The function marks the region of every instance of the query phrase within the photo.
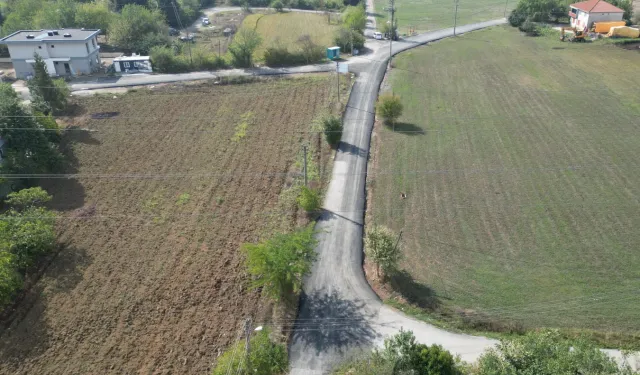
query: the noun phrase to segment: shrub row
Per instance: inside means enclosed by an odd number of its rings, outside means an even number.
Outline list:
[[[221,69],[229,66],[226,60],[222,57],[218,55],[199,48],[193,49],[191,53],[191,57],[187,54],[175,54],[172,48],[167,47],[153,47],[150,54],[152,63],[155,71],[162,73],[179,73],[197,70],[212,70]]]

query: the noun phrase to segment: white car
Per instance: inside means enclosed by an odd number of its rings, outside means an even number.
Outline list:
[[[210,21],[208,17],[203,17],[202,20],[202,25],[205,26],[210,24]]]
[[[382,40],[383,38],[382,33],[380,32],[374,32],[374,34],[373,35],[376,40]]]

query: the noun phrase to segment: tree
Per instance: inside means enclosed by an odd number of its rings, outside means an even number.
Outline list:
[[[301,52],[307,64],[313,63],[322,60],[324,57],[324,49],[320,46],[316,44],[308,34],[304,34],[299,37],[297,42],[300,47]]]
[[[595,347],[583,340],[572,341],[565,339],[556,331],[545,331],[541,332],[531,332],[523,336],[502,339],[496,349],[491,349],[479,358],[477,375],[564,375],[587,374],[633,374],[627,365],[621,369],[613,359]]]
[[[313,223],[306,227],[287,234],[278,233],[266,240],[256,244],[243,244],[242,249],[246,256],[246,264],[249,272],[254,278],[254,286],[261,287],[266,294],[276,300],[280,300],[300,290],[303,276],[309,272],[312,264],[316,257],[314,248],[317,242],[314,237]]]
[[[34,76],[27,84],[34,104],[34,108],[38,111],[47,114],[50,112],[59,113],[65,109],[70,91],[64,80],[53,80],[49,74],[45,63],[41,56],[36,53],[34,55]]]
[[[37,257],[52,250],[55,245],[54,218],[53,213],[39,205],[51,199],[49,195],[38,187],[30,189],[25,189],[8,195],[7,203],[13,207],[3,214],[0,223],[0,249],[7,251],[15,256],[15,264],[18,269],[24,270],[32,264]]]
[[[287,352],[285,345],[278,343],[274,343],[269,337],[269,329],[263,329],[250,339],[251,350],[249,356],[249,368],[247,368],[245,361],[246,352],[244,342],[237,342],[224,352],[217,361],[216,367],[212,370],[212,375],[223,375],[228,374],[231,369],[234,374],[251,375],[273,375],[285,373],[288,367]]]
[[[365,240],[365,253],[377,266],[376,272],[379,277],[381,268],[384,272],[386,276],[396,270],[398,261],[400,260],[401,255],[399,246],[396,246],[396,236],[389,228],[382,226],[374,226],[367,232]]]
[[[397,119],[401,116],[403,110],[403,106],[401,102],[400,97],[392,94],[385,94],[380,96],[378,102],[376,106],[377,114],[384,119],[386,124],[392,124],[395,132],[395,123]]]
[[[103,34],[107,34],[113,13],[108,8],[107,4],[104,2],[93,2],[89,3],[81,3],[77,4],[75,16],[75,24],[79,27],[99,29],[101,30]]]
[[[270,6],[278,12],[283,12],[284,8],[284,5],[282,1],[280,0],[274,0],[271,4]]]
[[[534,22],[547,22],[556,17],[561,13],[566,14],[565,7],[561,4],[559,0],[520,0],[516,7],[512,13],[516,13],[518,17],[514,16],[514,20],[524,17],[523,21],[527,18]]]
[[[623,10],[624,10],[623,17],[624,20],[627,21],[627,25],[628,25],[632,24],[632,20],[634,12],[633,5],[632,1],[628,0],[610,0],[606,1],[617,7]]]
[[[346,29],[352,30],[356,30],[362,34],[366,26],[366,21],[367,21],[365,9],[361,6],[347,6],[343,12],[342,15],[343,24]]]
[[[15,256],[4,248],[0,248],[0,307],[4,307],[10,302],[21,287],[23,282],[20,273],[17,271],[15,261]]]
[[[235,36],[232,43],[228,48],[228,49],[232,56],[234,66],[241,67],[253,67],[253,55],[255,51],[261,44],[262,40],[259,34],[253,29],[245,28],[241,28],[239,32]]]
[[[76,0],[58,0],[56,1],[43,1],[39,6],[33,21],[33,26],[37,28],[47,29],[75,27]]]
[[[327,115],[322,120],[322,124],[326,140],[328,144],[332,145],[336,145],[339,143],[342,136],[343,126],[341,119],[339,117],[331,115]]]
[[[365,39],[363,35],[360,32],[343,27],[340,27],[336,32],[334,36],[334,41],[335,45],[339,46],[343,51],[351,51],[352,43],[354,49],[360,49],[364,47]]]
[[[119,15],[114,15],[109,24],[109,41],[114,45],[128,51],[142,53],[147,53],[155,46],[169,44],[168,33],[168,28],[163,15],[159,10],[149,10],[139,5],[129,4],[124,7]]]

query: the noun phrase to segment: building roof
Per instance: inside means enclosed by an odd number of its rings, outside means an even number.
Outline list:
[[[150,60],[150,56],[144,56],[137,55],[133,56],[122,56],[114,58],[113,61],[148,61]]]
[[[624,13],[624,10],[602,0],[589,0],[569,5],[570,7],[579,9],[588,13]]]
[[[15,32],[4,38],[0,39],[0,43],[6,44],[25,43],[40,43],[44,41],[50,42],[54,41],[58,42],[77,41],[83,41],[91,38],[99,33],[101,29],[61,29],[57,30],[22,30]]]

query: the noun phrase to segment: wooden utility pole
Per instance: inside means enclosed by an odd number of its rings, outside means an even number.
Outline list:
[[[389,39],[390,43],[389,45],[390,59],[393,55],[392,50],[392,43],[393,39],[395,36],[395,26],[394,28],[395,23],[394,18],[395,10],[395,0],[390,0],[388,9],[387,7],[386,10],[390,11],[390,28]]]
[[[303,147],[304,158],[303,165],[304,178],[304,182],[305,188],[308,184],[307,163],[307,147],[306,143]]]
[[[457,15],[459,2],[458,4],[458,0],[453,0],[455,1],[455,5],[454,22],[453,35],[456,36],[457,17]]]
[[[245,356],[246,368],[248,373],[251,373],[250,368],[250,349],[251,327],[251,318],[247,318],[245,321]]]

